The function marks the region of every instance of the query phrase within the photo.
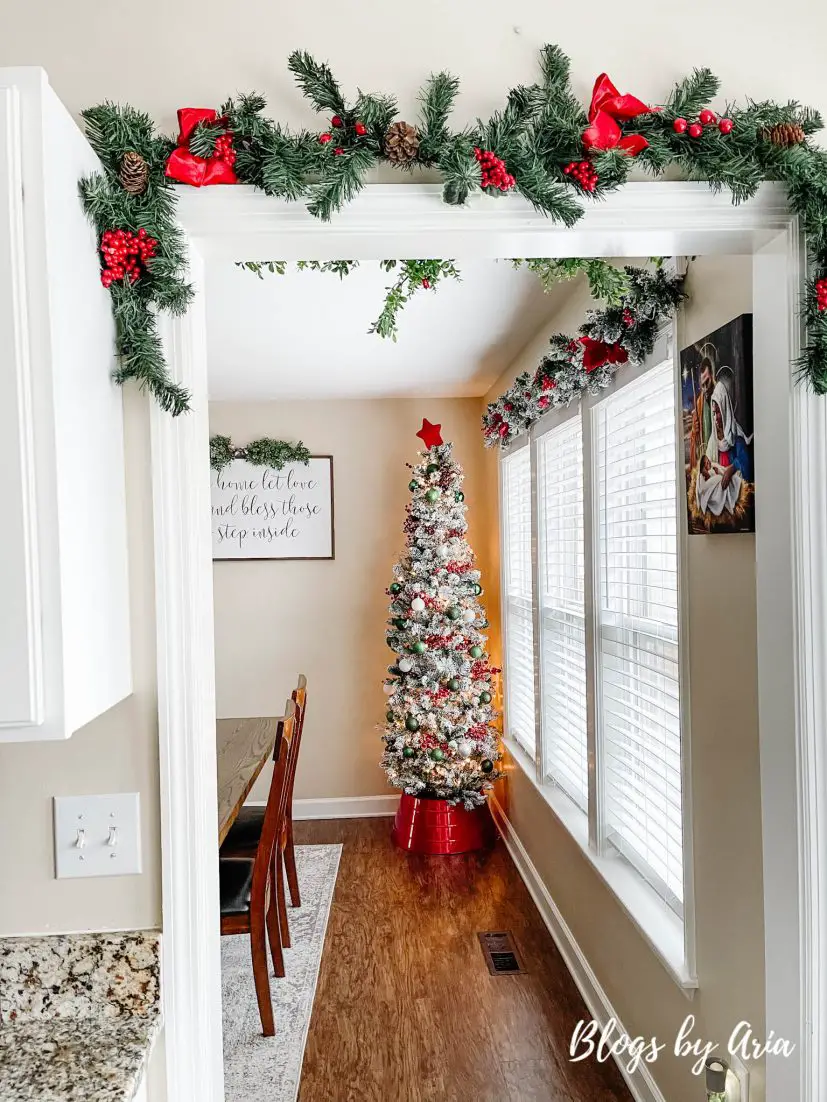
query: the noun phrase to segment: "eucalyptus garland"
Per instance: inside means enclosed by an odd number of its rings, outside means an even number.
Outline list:
[[[593,394],[610,385],[618,368],[627,362],[641,363],[652,353],[661,325],[684,299],[683,277],[668,274],[659,266],[652,272],[628,266],[623,270],[628,288],[620,299],[601,310],[589,310],[576,338],[559,333],[550,338],[550,348],[533,374],[524,371],[500,398],[489,404],[483,417],[483,430],[486,446],[505,446],[527,432],[536,421],[551,409],[568,405],[586,393]]]
[[[245,460],[254,465],[267,467],[278,470],[291,463],[301,463],[307,465],[311,456],[309,451],[301,441],[293,445],[283,440],[264,437],[252,441],[245,447],[234,447],[229,436],[215,435],[210,438],[210,467],[218,473],[232,461],[238,459]]]
[[[817,392],[827,394],[827,153],[808,140],[822,125],[819,114],[796,103],[748,102],[718,118],[707,105],[719,90],[719,80],[705,67],[677,83],[662,105],[648,105],[631,95],[620,95],[605,73],[598,78],[588,110],[571,89],[568,57],[555,45],[541,50],[539,81],[511,89],[501,110],[467,128],[454,131],[448,123],[460,82],[448,73],[433,74],[421,89],[419,117],[414,125],[398,118],[395,97],[362,92],[348,101],[329,67],[299,50],[287,62],[302,92],[325,118],[323,131],[293,131],[263,116],[265,99],[252,93],[231,98],[217,111],[182,109],[177,143],[156,134],[148,115],[109,103],[84,111],[89,138],[104,169],[80,183],[84,204],[97,229],[104,268],[102,279],[112,296],[116,324],[120,382],[133,377],[174,415],[188,408],[188,395],[169,378],[155,324],[156,311],[184,312],[190,300],[183,239],[175,222],[171,175],[191,183],[243,182],[286,200],[305,202],[311,214],[326,220],[357,194],[380,161],[407,170],[420,166],[440,172],[445,203],[462,204],[476,191],[499,197],[514,189],[554,221],[570,226],[582,216],[584,201],[603,197],[623,184],[636,164],[657,176],[672,168],[684,177],[706,181],[713,190],[728,189],[736,203],[752,196],[763,179],[782,181],[807,238],[811,276],[802,308],[809,332],[799,367]]]

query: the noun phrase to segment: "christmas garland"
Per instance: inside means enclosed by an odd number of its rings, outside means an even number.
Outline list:
[[[618,302],[609,304],[605,309],[589,311],[576,339],[561,333],[550,337],[550,348],[534,373],[523,372],[501,397],[488,405],[483,418],[483,430],[486,446],[505,446],[527,432],[537,420],[551,409],[569,404],[586,392],[593,394],[608,386],[619,367],[628,362],[641,363],[652,353],[660,327],[685,297],[682,277],[669,275],[660,266],[653,272],[628,266],[624,270],[628,288]]]
[[[266,466],[278,471],[290,463],[301,463],[307,465],[311,456],[309,451],[300,440],[297,444],[291,444],[286,441],[264,437],[252,441],[245,447],[234,447],[229,436],[215,435],[210,438],[210,467],[218,473],[232,461],[238,459],[245,460],[257,466]]]
[[[462,279],[453,260],[384,260],[379,262],[383,270],[390,272],[400,265],[400,273],[395,283],[387,288],[383,310],[367,332],[397,341],[399,317],[404,306],[419,289],[434,289],[442,278]],[[511,262],[515,269],[524,267],[538,276],[546,294],[559,282],[573,279],[582,272],[586,275],[592,296],[610,301],[618,301],[626,289],[626,278],[623,270],[601,258],[514,258]],[[340,280],[360,266],[359,260],[313,261],[296,261],[296,269],[336,274]],[[262,280],[265,274],[286,275],[288,261],[235,261],[235,266],[250,271]]]
[[[349,102],[328,67],[299,50],[287,62],[302,92],[327,119],[323,132],[293,131],[263,116],[264,99],[256,94],[232,97],[219,110],[181,109],[177,141],[157,136],[148,115],[107,103],[84,112],[89,137],[104,170],[80,183],[84,204],[96,227],[103,264],[102,280],[112,296],[119,358],[118,381],[135,378],[173,415],[188,409],[188,395],[169,378],[155,324],[156,310],[185,311],[192,293],[183,278],[186,267],[184,244],[174,218],[173,179],[195,185],[244,182],[287,200],[306,202],[310,213],[325,220],[355,196],[379,161],[407,169],[420,165],[441,173],[445,203],[462,204],[475,191],[497,196],[515,190],[553,220],[570,226],[582,215],[584,199],[601,197],[623,185],[635,163],[657,175],[674,166],[683,175],[729,191],[736,203],[753,195],[763,179],[782,181],[807,238],[811,273],[802,310],[809,332],[799,366],[817,393],[827,393],[827,152],[810,144],[809,137],[822,126],[819,114],[796,103],[749,102],[719,118],[706,106],[719,90],[719,80],[707,69],[698,69],[677,84],[662,105],[652,106],[618,91],[605,74],[598,77],[589,108],[585,110],[571,89],[568,59],[556,45],[541,50],[539,81],[510,90],[503,109],[463,130],[451,130],[448,119],[459,90],[459,80],[446,73],[432,74],[420,92],[420,117],[415,125],[399,119],[394,97],[361,92]]]

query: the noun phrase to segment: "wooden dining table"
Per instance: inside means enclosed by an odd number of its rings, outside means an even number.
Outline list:
[[[219,719],[216,723],[217,763],[218,827],[219,846],[223,842],[236,819],[265,763],[272,758],[278,727],[278,719],[269,717]]]

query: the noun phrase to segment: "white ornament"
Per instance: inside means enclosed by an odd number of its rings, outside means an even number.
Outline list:
[[[463,612],[463,621],[466,623],[473,623],[476,618],[476,614],[474,610],[469,608]]]
[[[398,663],[398,667],[402,673],[407,673],[411,671],[413,667],[411,660],[407,658],[401,658]]]
[[[425,601],[418,597],[413,599],[411,603],[411,609],[416,612],[421,612],[425,610],[426,606]]]
[[[451,551],[447,544],[441,544],[437,549],[437,554],[439,558],[446,559],[450,557]]]
[[[385,683],[383,686],[383,691],[386,695],[390,696],[394,693],[396,688],[395,684],[391,684]]]
[[[466,758],[470,757],[474,748],[474,743],[468,739],[462,739],[457,741],[457,751],[461,757]]]

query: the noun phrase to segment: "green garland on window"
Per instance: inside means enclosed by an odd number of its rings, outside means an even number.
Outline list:
[[[245,460],[257,466],[266,466],[278,471],[290,463],[300,463],[307,465],[311,456],[309,451],[301,441],[294,445],[282,440],[264,437],[252,441],[245,447],[234,447],[229,436],[215,435],[210,438],[210,467],[218,473],[235,459]]]
[[[667,169],[730,192],[735,203],[751,197],[764,179],[782,181],[806,235],[811,276],[802,306],[808,335],[798,368],[818,393],[827,394],[827,153],[808,140],[822,125],[819,114],[797,103],[749,102],[718,120],[706,105],[719,91],[719,80],[707,69],[698,69],[676,84],[663,104],[650,107],[628,96],[617,97],[606,77],[600,77],[588,112],[571,89],[568,57],[555,45],[541,49],[539,81],[511,89],[501,110],[467,128],[452,131],[448,121],[460,83],[448,73],[433,74],[421,89],[419,118],[414,125],[398,118],[395,97],[361,92],[348,101],[328,66],[297,50],[287,62],[303,94],[326,119],[323,132],[293,131],[263,116],[266,101],[256,94],[228,99],[213,122],[201,121],[189,137],[189,153],[228,164],[238,179],[288,201],[304,201],[312,214],[326,220],[356,195],[379,162],[407,170],[420,166],[440,172],[445,203],[461,204],[479,190],[496,197],[514,189],[551,220],[571,227],[582,215],[584,201],[601,199],[624,184],[634,166],[661,176]],[[108,103],[83,112],[89,139],[104,170],[80,182],[84,205],[96,228],[116,322],[119,382],[133,377],[175,416],[188,408],[188,395],[168,375],[155,322],[156,311],[183,312],[190,301],[184,244],[174,218],[175,195],[164,170],[174,142],[156,134],[147,114]],[[122,265],[120,248],[126,248],[127,266]],[[112,242],[106,233],[128,235]]]

